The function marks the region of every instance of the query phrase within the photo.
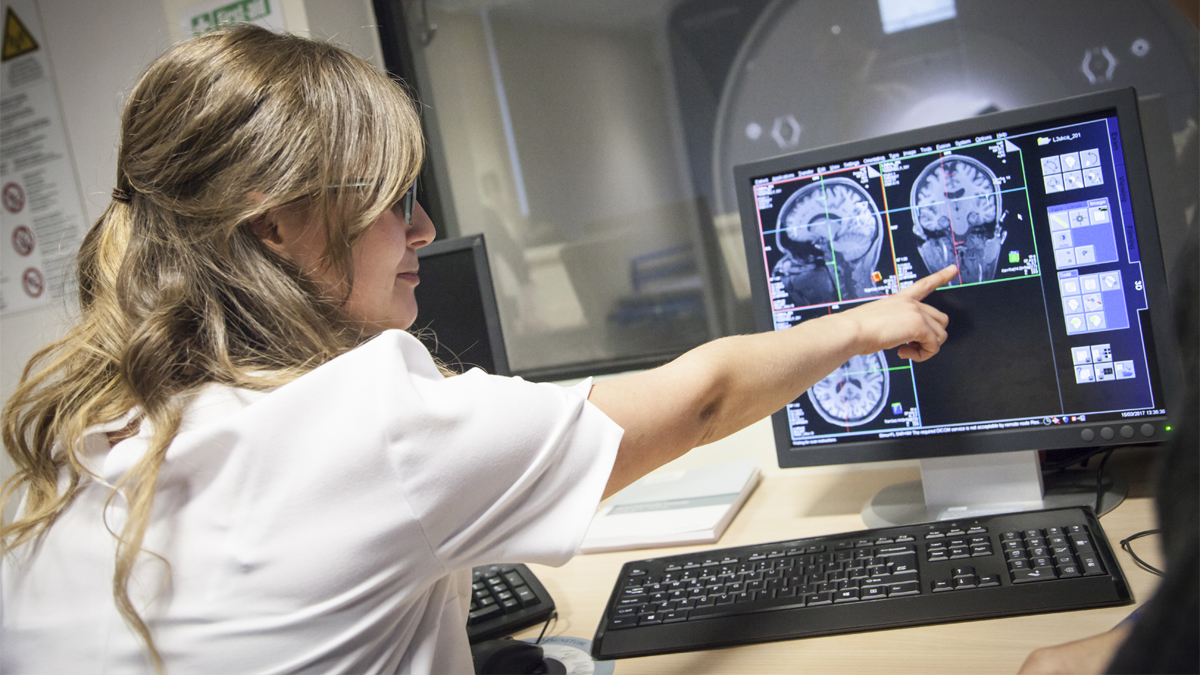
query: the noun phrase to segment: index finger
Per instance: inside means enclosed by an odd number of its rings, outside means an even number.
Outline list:
[[[906,295],[915,296],[916,301],[924,298],[936,289],[950,281],[958,272],[957,266],[952,264],[936,272],[918,280],[901,292]]]

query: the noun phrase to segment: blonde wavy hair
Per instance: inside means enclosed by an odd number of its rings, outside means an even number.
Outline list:
[[[77,273],[81,318],[67,335],[35,353],[2,413],[2,442],[18,470],[3,484],[3,503],[24,491],[23,507],[17,519],[0,530],[7,552],[40,536],[69,507],[89,474],[77,455],[85,429],[135,412],[135,422],[148,421],[154,432],[148,453],[122,478],[109,502],[123,500],[129,516],[119,534],[112,593],[119,611],[144,642],[157,670],[163,665],[149,629],[130,600],[128,585],[149,523],[159,469],[182,419],[181,394],[211,382],[262,391],[286,383],[356,346],[364,337],[341,317],[339,299],[324,297],[301,271],[258,241],[250,223],[273,208],[305,208],[326,225],[324,262],[344,277],[347,297],[352,283],[351,248],[373,221],[394,205],[417,177],[425,153],[417,109],[403,88],[362,60],[332,45],[243,25],[178,44],[151,64],[131,93],[122,115],[115,198],[84,238],[78,256]]]

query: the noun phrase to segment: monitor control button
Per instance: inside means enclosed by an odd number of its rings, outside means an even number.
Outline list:
[[[1155,428],[1152,424],[1146,423],[1141,426],[1140,430],[1143,436],[1148,437],[1153,436],[1155,432]]]
[[[1100,435],[1102,439],[1106,440],[1110,440],[1114,438],[1115,433],[1112,427],[1103,427],[1100,431]]]
[[[1133,437],[1135,432],[1132,426],[1128,425],[1123,425],[1120,429],[1120,433],[1124,438],[1128,439]]]
[[[1086,442],[1092,442],[1095,438],[1095,432],[1091,429],[1085,429],[1081,431],[1081,439]]]

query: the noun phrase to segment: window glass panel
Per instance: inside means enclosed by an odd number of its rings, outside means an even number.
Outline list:
[[[415,57],[424,65],[418,88],[438,131],[433,160],[443,162],[455,223],[445,223],[452,234],[486,234],[513,369],[527,372],[601,362],[626,363],[677,352],[722,334],[751,330],[748,280],[731,168],[742,162],[1110,88],[1135,86],[1141,96],[1159,95],[1144,111],[1164,250],[1173,251],[1197,213],[1197,32],[1170,2],[1160,1],[937,0],[676,0],[428,0],[404,5]]]

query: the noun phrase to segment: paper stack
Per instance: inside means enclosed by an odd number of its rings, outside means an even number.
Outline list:
[[[760,472],[754,460],[747,459],[711,466],[649,475],[629,486],[613,497],[595,516],[581,546],[581,552],[589,553],[644,548],[712,543],[718,540],[757,484]]]

